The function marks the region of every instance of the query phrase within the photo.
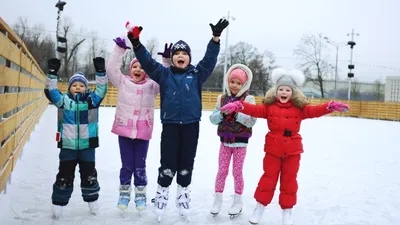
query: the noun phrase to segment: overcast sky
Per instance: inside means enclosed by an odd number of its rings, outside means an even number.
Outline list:
[[[244,1],[230,0],[202,0],[194,1],[174,0],[164,1],[158,0],[136,1],[130,0],[107,1],[85,0],[80,1],[65,0],[67,4],[62,15],[70,17],[77,32],[82,28],[94,30],[107,43],[107,47],[110,52],[113,46],[112,39],[125,33],[124,23],[129,20],[144,27],[141,38],[144,43],[151,38],[157,38],[160,43],[159,50],[163,50],[164,42],[175,42],[181,39],[187,42],[192,48],[193,62],[197,62],[204,54],[206,46],[212,34],[209,23],[215,23],[223,16],[227,16],[228,9],[236,20],[231,22],[229,32],[229,45],[242,41],[249,43],[256,47],[261,51],[270,50],[275,54],[278,64],[287,68],[296,67],[298,61],[294,59],[293,52],[303,34],[312,33],[321,33],[337,42],[348,42],[350,38],[347,34],[354,30],[361,35],[355,37],[356,45],[354,49],[355,77],[364,81],[372,81],[379,78],[384,80],[386,76],[400,76],[400,32],[398,28],[400,19],[400,0],[278,0],[274,1],[266,0],[248,0]],[[55,6],[56,0],[1,0],[0,15],[9,25],[14,24],[19,16],[26,17],[29,21],[29,25],[43,24],[46,30],[55,31],[56,27],[57,10]],[[347,77],[347,66],[350,55],[350,49],[347,45],[339,50],[339,69],[341,78]],[[327,53],[332,64],[335,64],[335,48],[330,45]],[[225,45],[226,31],[221,38],[221,54]]]

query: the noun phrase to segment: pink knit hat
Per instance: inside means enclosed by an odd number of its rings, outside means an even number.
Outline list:
[[[241,81],[242,85],[244,85],[248,78],[248,76],[244,70],[239,68],[237,68],[232,70],[229,77],[229,81],[233,80],[231,79],[236,79],[240,80],[240,83]]]
[[[131,62],[129,68],[131,71],[133,67],[133,66],[137,61],[138,63],[138,61],[135,57]]]

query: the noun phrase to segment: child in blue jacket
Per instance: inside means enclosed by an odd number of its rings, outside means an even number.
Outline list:
[[[88,87],[88,82],[84,75],[79,72],[70,77],[68,84],[68,93],[63,94],[57,89],[58,75],[57,73],[61,64],[59,59],[53,58],[48,61],[48,73],[44,92],[49,101],[58,108],[57,145],[60,149],[59,158],[59,170],[53,185],[52,202],[52,213],[54,218],[60,217],[62,213],[63,207],[67,205],[73,191],[73,186],[75,175],[75,169],[78,163],[81,181],[80,185],[83,199],[88,205],[91,213],[96,214],[98,211],[98,200],[100,188],[97,178],[97,172],[95,166],[95,149],[99,147],[98,128],[98,113],[100,105],[106,95],[108,87],[108,76],[106,75],[104,58],[98,57],[93,59],[94,65],[96,72],[96,88],[93,92]]]
[[[199,133],[199,122],[202,114],[202,103],[201,99],[202,85],[211,74],[215,67],[220,49],[220,36],[222,32],[230,23],[226,20],[221,19],[216,25],[210,24],[213,34],[213,38],[209,41],[204,58],[195,66],[191,65],[191,50],[188,44],[181,40],[173,45],[171,53],[171,67],[165,67],[152,58],[150,54],[140,42],[139,37],[142,27],[135,27],[128,33],[128,37],[132,43],[135,55],[146,73],[155,81],[160,85],[161,114],[160,115],[162,123],[161,146],[161,165],[159,168],[158,183],[158,187],[154,203],[155,203],[154,212],[161,218],[168,201],[169,188],[176,173],[177,175],[177,190],[176,205],[181,216],[188,216],[190,212],[190,191],[189,186],[191,182],[193,166],[197,148]]]

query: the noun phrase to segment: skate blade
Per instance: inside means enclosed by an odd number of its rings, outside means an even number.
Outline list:
[[[211,213],[212,216],[215,217],[220,213]]]
[[[233,219],[241,215],[242,211],[238,212],[240,213],[234,214],[229,214],[231,220],[232,219]]]
[[[257,225],[259,223],[255,223],[250,221],[248,222],[253,225]]]
[[[118,205],[117,207],[121,210],[126,210],[128,207],[129,206],[123,205]]]

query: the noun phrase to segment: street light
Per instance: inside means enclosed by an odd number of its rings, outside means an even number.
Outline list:
[[[226,33],[225,48],[225,52],[224,59],[225,57],[224,68],[223,82],[223,88],[222,92],[225,93],[226,89],[225,84],[227,70],[227,66],[228,50],[228,43],[229,29],[229,25],[226,29]],[[223,19],[226,19],[229,23],[230,21],[230,19],[235,20],[235,17],[230,16],[230,11],[228,11],[228,13],[227,17],[223,17]]]
[[[348,33],[347,36],[351,36],[351,40],[347,43],[350,47],[350,63],[348,66],[349,71],[348,74],[349,81],[348,92],[348,99],[350,102],[351,94],[351,81],[354,76],[354,75],[353,71],[352,71],[355,67],[353,63],[353,49],[356,44],[355,40],[354,42],[354,38],[355,34],[357,36],[361,35],[359,33],[355,33],[353,27],[352,32],[353,33]]]
[[[338,70],[338,56],[339,48],[342,47],[347,46],[347,43],[341,43],[337,44],[337,43],[331,40],[327,37],[324,37],[327,43],[333,45],[336,49],[336,60],[335,71],[334,88],[334,97],[332,98],[336,99],[337,88]]]

